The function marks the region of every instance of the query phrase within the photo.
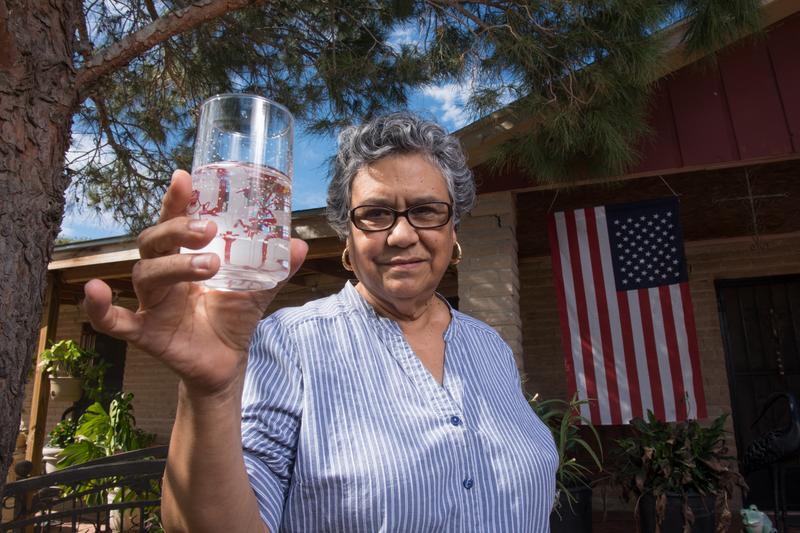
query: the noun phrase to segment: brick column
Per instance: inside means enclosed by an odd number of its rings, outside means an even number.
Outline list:
[[[515,228],[516,224],[515,197],[510,191],[480,195],[476,206],[468,216],[461,220],[458,236],[463,252],[463,258],[458,267],[459,310],[485,322],[497,330],[513,351],[520,372],[524,372],[522,353],[522,335],[519,305],[519,285],[518,252]]]

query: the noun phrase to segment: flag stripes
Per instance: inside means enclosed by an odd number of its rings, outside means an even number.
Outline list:
[[[671,209],[662,213],[648,204],[649,211],[636,210],[645,230],[634,230],[653,239],[660,237],[658,247],[670,247],[667,255],[650,260],[646,276],[653,281],[655,271],[668,281],[680,281],[660,284],[658,280],[643,287],[639,276],[620,272],[626,270],[622,261],[612,255],[611,218],[605,206],[554,213],[548,223],[569,389],[581,398],[593,400],[582,408],[582,414],[595,424],[621,424],[652,410],[659,419],[670,421],[706,417],[694,320],[687,283],[676,270],[686,268],[676,260],[667,279],[663,258],[678,257],[683,260],[678,228],[660,232],[651,230],[654,222],[666,228],[669,217],[677,214],[677,203],[668,201],[665,207],[659,204],[656,208]],[[623,278],[640,285],[630,290],[619,290]],[[615,213],[614,225],[620,223],[620,213]],[[624,246],[617,236],[619,249]]]

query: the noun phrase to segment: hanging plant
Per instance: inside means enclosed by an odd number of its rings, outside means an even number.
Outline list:
[[[82,380],[82,386],[83,390],[91,400],[98,401],[102,400],[105,373],[109,365],[97,352],[83,348],[72,340],[68,339],[53,343],[39,355],[40,367],[52,378],[70,377]]]

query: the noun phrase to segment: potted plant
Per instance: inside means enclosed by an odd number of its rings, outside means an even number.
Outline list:
[[[96,352],[82,348],[72,340],[63,340],[52,344],[40,354],[40,367],[50,376],[50,397],[72,402],[79,400],[85,390],[89,395],[90,399],[98,400],[101,393],[107,364]]]
[[[706,427],[695,420],[677,423],[666,423],[657,419],[652,412],[648,412],[647,419],[635,419],[631,422],[633,436],[617,440],[621,457],[620,469],[615,475],[616,482],[622,485],[624,499],[636,498],[635,515],[643,532],[680,532],[693,533],[726,531],[731,521],[729,501],[736,486],[746,490],[746,485],[741,475],[732,469],[733,457],[727,455],[724,426],[727,415],[723,414]]]
[[[120,393],[114,396],[107,411],[99,401],[92,404],[78,420],[74,441],[65,447],[57,464],[58,468],[78,465],[96,459],[142,448],[151,445],[156,436],[135,427],[135,418],[133,414],[133,393]],[[102,503],[103,498],[108,504],[127,500],[131,490],[114,485],[114,479],[108,480],[94,480],[87,485],[78,487],[79,494],[89,490],[94,486],[111,487],[94,494],[94,499],[88,503],[95,504]],[[125,511],[111,510],[110,521],[112,531],[129,531],[132,523],[141,521],[138,510],[130,509]]]
[[[45,473],[49,473],[53,472],[57,469],[56,465],[59,459],[60,453],[69,445],[75,442],[75,433],[77,426],[76,422],[70,418],[64,418],[56,424],[49,434],[48,444],[42,448],[42,460],[44,467]]]
[[[58,464],[61,468],[78,464],[123,452],[136,450],[150,445],[156,436],[135,427],[135,418],[133,414],[133,394],[120,392],[113,397],[107,411],[99,401],[91,405],[79,419],[75,431],[74,442],[66,446]]]
[[[556,495],[550,519],[551,533],[591,532],[592,516],[591,498],[592,492],[590,481],[592,470],[602,471],[602,448],[599,436],[593,425],[580,414],[580,408],[588,401],[579,399],[575,396],[569,401],[557,399],[540,400],[536,394],[530,401],[531,406],[540,418],[551,430],[559,457],[559,462],[556,474]],[[591,433],[596,448],[583,437],[583,433]],[[582,462],[580,455],[591,464],[591,467]]]

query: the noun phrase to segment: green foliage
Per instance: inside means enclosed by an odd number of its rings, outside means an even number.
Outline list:
[[[76,422],[70,418],[64,418],[56,424],[49,434],[49,442],[52,447],[63,448],[75,442],[75,434],[77,426]]]
[[[668,493],[677,494],[684,498],[684,519],[690,524],[693,517],[686,498],[689,494],[712,495],[717,496],[717,510],[720,524],[728,524],[730,520],[728,501],[737,485],[746,489],[742,476],[731,468],[734,457],[730,456],[725,441],[726,432],[724,426],[727,415],[721,415],[706,428],[695,420],[677,423],[666,423],[658,420],[652,412],[648,411],[647,419],[634,419],[631,423],[634,433],[631,437],[617,440],[622,464],[614,479],[622,486],[624,498],[637,497],[637,513],[638,509],[638,498],[645,494],[651,494],[655,498],[658,522],[663,521]]]
[[[53,343],[40,354],[40,367],[50,376],[67,376],[81,378],[83,388],[89,398],[96,401],[101,400],[103,395],[103,384],[108,364],[101,355],[91,350],[84,349],[72,340],[67,339]]]
[[[155,436],[135,427],[135,418],[133,414],[133,393],[117,393],[111,401],[108,412],[98,401],[91,405],[79,419],[75,433],[75,442],[66,447],[60,455],[59,468],[80,464],[99,458],[113,455],[120,452],[131,451],[145,447],[152,443]]]
[[[646,133],[645,108],[652,83],[662,72],[665,49],[659,30],[686,16],[686,47],[689,52],[714,47],[759,26],[759,0],[637,0],[633,1],[605,0],[486,2],[432,2],[424,0],[321,2],[302,0],[275,0],[230,13],[159,44],[92,87],[75,120],[75,132],[85,134],[97,148],[76,172],[75,196],[87,198],[91,206],[109,209],[135,233],[156,218],[161,197],[174,167],[189,168],[197,105],[206,97],[218,92],[241,91],[260,93],[284,104],[312,131],[330,131],[383,110],[406,107],[409,91],[437,83],[461,83],[474,118],[507,106],[509,120],[533,124],[533,129],[513,139],[497,153],[497,165],[515,164],[543,181],[570,181],[590,175],[620,174],[636,158],[632,145]],[[180,1],[122,0],[118,2],[84,2],[85,37],[80,41],[75,63],[78,68],[96,49],[119,41],[188,3]],[[396,39],[404,29],[412,36],[408,43]]]
[[[602,446],[598,433],[592,424],[580,414],[581,406],[587,404],[587,400],[578,400],[577,395],[569,401],[557,399],[539,400],[537,395],[529,400],[530,405],[539,417],[551,430],[559,457],[559,463],[556,475],[556,484],[557,492],[554,504],[557,513],[561,493],[565,494],[571,509],[575,499],[569,489],[581,486],[589,486],[590,478],[593,470],[602,471]],[[582,437],[580,426],[593,437],[594,445]],[[591,468],[580,462],[578,457],[581,453],[591,460]]]
[[[135,450],[149,446],[156,436],[135,427],[135,418],[133,414],[133,393],[117,393],[111,401],[108,412],[98,401],[91,405],[79,419],[75,431],[74,442],[66,446],[59,456],[57,468],[66,468],[123,452]],[[79,485],[73,489],[64,487],[65,493],[73,493],[91,505],[106,504],[110,488],[117,486],[118,478],[98,478]],[[121,487],[113,490],[115,502],[154,497],[157,498],[160,493],[157,484],[151,483],[149,487],[135,490],[128,487]],[[147,521],[158,518],[158,508],[146,508]]]

